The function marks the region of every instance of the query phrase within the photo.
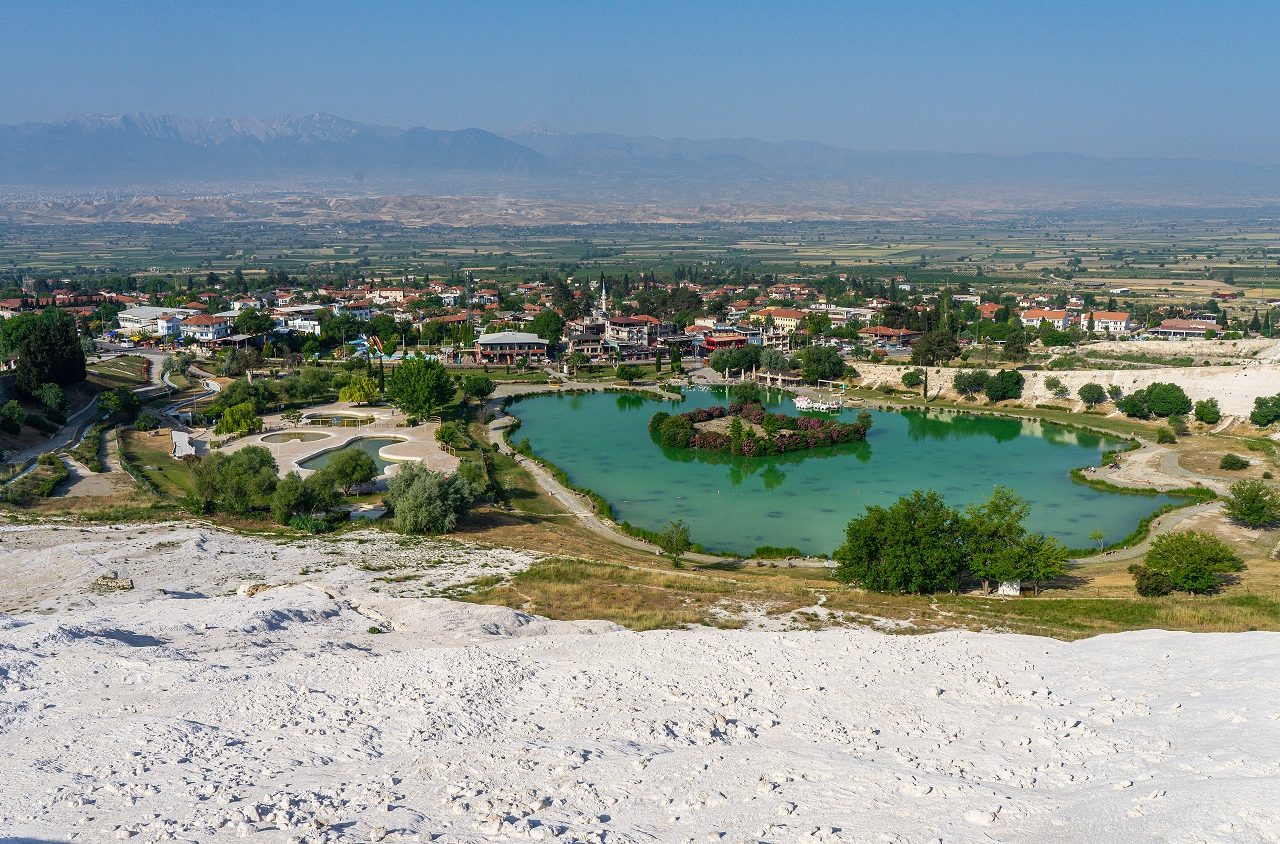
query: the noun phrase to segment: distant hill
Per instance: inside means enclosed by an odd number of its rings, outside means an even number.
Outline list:
[[[809,141],[767,142],[748,138],[699,141],[604,134],[566,134],[526,130],[508,137],[567,169],[594,175],[628,175],[640,178],[691,176],[702,180],[729,177],[803,181],[835,179],[847,182],[879,181],[945,185],[1023,185],[1128,186],[1141,189],[1192,185],[1227,191],[1254,190],[1264,183],[1269,191],[1280,187],[1280,167],[1219,160],[1138,158],[1105,158],[1065,153],[1043,153],[1015,156],[968,153],[896,151],[857,151]]]
[[[77,116],[53,122],[0,125],[0,194],[10,197],[0,219],[119,218],[130,219],[280,216],[289,214],[367,215],[379,219],[435,220],[428,197],[455,198],[453,216],[537,216],[554,207],[551,216],[578,219],[706,219],[773,218],[798,212],[843,219],[875,215],[1089,207],[1236,207],[1280,203],[1280,167],[1228,161],[1097,157],[1060,153],[1007,156],[962,153],[854,150],[808,141],[768,142],[749,138],[702,140],[524,131],[505,137],[480,129],[446,130],[373,126],[323,114],[264,119],[197,119],[166,115]],[[295,199],[245,206],[222,199],[285,193]],[[340,199],[341,210],[304,201],[305,208],[285,209],[306,195]],[[411,195],[413,202],[364,202]],[[492,206],[472,205],[479,197],[492,200]]]
[[[196,119],[169,115],[131,114],[118,116],[81,116],[55,122],[0,125],[0,184],[38,188],[127,186],[142,187],[180,183],[215,182],[227,184],[287,180],[430,178],[443,174],[528,175],[548,169],[542,155],[490,132],[478,129],[447,131],[418,128],[406,130],[366,125],[325,114],[265,119]]]

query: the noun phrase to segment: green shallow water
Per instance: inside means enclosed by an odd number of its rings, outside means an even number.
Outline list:
[[[523,421],[514,439],[528,438],[536,454],[560,467],[576,485],[592,489],[612,504],[617,520],[658,531],[676,517],[686,520],[694,540],[709,548],[745,554],[762,545],[796,547],[809,554],[829,554],[842,542],[845,523],[869,504],[886,505],[915,489],[936,489],[953,507],[987,499],[996,484],[1010,487],[1030,502],[1029,528],[1055,536],[1069,547],[1090,547],[1089,533],[1100,528],[1110,543],[1126,537],[1144,517],[1175,498],[1105,492],[1071,481],[1070,469],[1096,464],[1102,452],[1118,446],[1119,440],[1039,422],[939,411],[871,412],[875,422],[867,442],[776,457],[739,458],[662,448],[651,439],[646,423],[658,409],[676,413],[726,401],[714,393],[690,393],[684,402],[669,403],[629,394],[537,395],[512,404],[508,411]],[[845,410],[839,418],[853,422],[858,410]],[[778,410],[797,413],[788,398]]]
[[[324,468],[340,452],[356,449],[363,451],[371,456],[378,469],[380,476],[391,465],[391,461],[387,461],[379,455],[379,450],[384,446],[403,441],[398,438],[387,438],[369,437],[355,439],[341,447],[300,461],[298,465],[302,468],[312,470],[318,470]]]

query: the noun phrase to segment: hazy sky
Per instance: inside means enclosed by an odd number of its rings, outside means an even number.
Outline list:
[[[999,152],[1072,151],[1097,154],[1215,157],[1279,163],[1280,2],[1047,2],[731,2],[419,2],[69,2],[0,0],[0,123],[50,119],[71,113],[145,111],[204,116],[263,116],[320,110],[371,123],[510,131],[535,123],[565,130],[705,138],[728,136],[819,140],[860,149],[921,149]]]

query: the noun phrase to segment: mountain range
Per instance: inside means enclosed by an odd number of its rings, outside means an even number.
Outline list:
[[[612,204],[649,203],[676,205],[735,203],[861,208],[882,207],[994,209],[1045,208],[1092,204],[1138,206],[1253,205],[1280,201],[1280,166],[1216,160],[1099,157],[1062,153],[1001,156],[991,154],[853,150],[810,141],[770,142],[752,139],[691,140],[527,130],[505,136],[481,129],[405,129],[365,124],[326,114],[260,119],[195,118],[140,113],[111,116],[77,116],[51,122],[0,125],[0,189],[9,196],[72,197],[99,190],[172,196],[253,191],[318,192],[327,195],[411,195],[495,197]]]

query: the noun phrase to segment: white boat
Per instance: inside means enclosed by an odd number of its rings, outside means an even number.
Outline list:
[[[839,410],[841,406],[840,402],[816,399],[812,399],[806,396],[798,396],[793,400],[796,408],[803,411],[817,411],[830,412]]]

